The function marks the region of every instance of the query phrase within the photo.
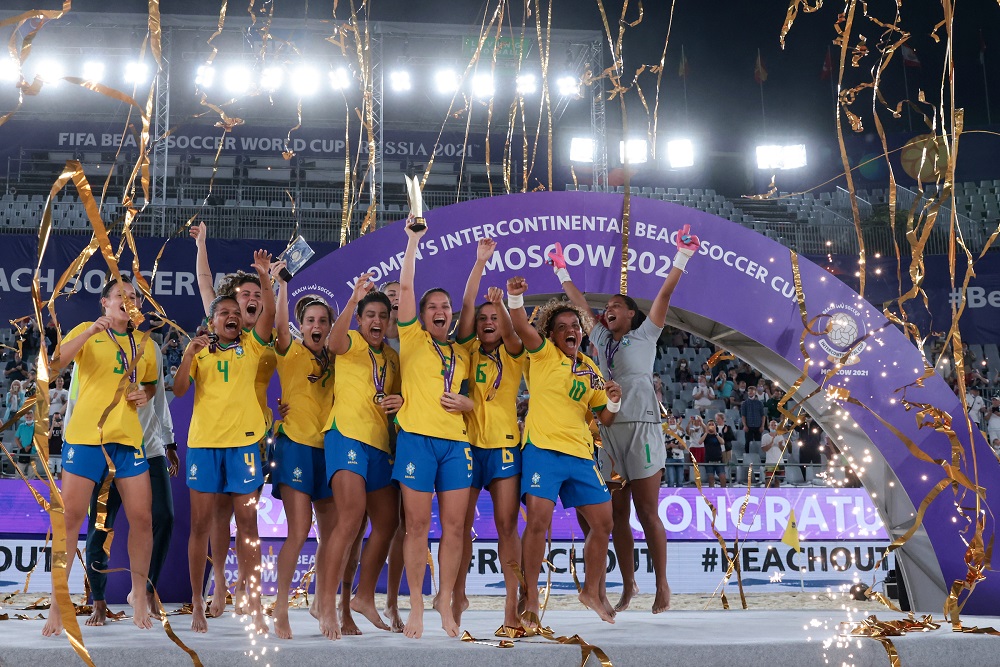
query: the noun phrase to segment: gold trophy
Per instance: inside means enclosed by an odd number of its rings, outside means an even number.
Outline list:
[[[407,196],[410,214],[414,219],[410,227],[415,232],[423,231],[426,227],[426,222],[423,216],[423,203],[418,179],[403,175],[406,183]]]

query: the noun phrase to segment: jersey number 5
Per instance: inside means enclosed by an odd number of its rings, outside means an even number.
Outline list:
[[[217,368],[218,372],[223,373],[223,382],[228,382],[229,378],[229,360],[218,360],[217,363]]]

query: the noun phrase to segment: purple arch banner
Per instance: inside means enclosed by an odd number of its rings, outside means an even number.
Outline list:
[[[867,465],[871,473],[862,476],[894,539],[908,530],[921,503],[945,476],[943,467],[916,458],[876,414],[933,459],[951,461],[950,438],[928,426],[920,428],[915,410],[907,410],[898,389],[910,384],[924,372],[921,353],[875,308],[830,273],[802,258],[798,261],[808,319],[825,314],[834,324],[827,335],[805,337],[812,364],[805,390],[822,382],[833,361],[853,349],[850,359],[825,387],[839,388],[837,395],[825,392],[809,401],[808,408],[839,441],[842,449]],[[478,239],[489,236],[499,246],[483,278],[482,287],[503,286],[511,275],[525,275],[531,294],[559,292],[560,286],[544,259],[552,245],[561,242],[576,284],[587,294],[617,294],[620,280],[622,194],[551,192],[485,198],[427,212],[429,230],[421,244],[416,273],[416,291],[441,286],[458,302],[474,258]],[[628,263],[630,296],[652,300],[670,269],[674,234],[686,223],[701,238],[702,248],[690,263],[670,306],[741,334],[781,360],[792,372],[806,365],[799,346],[804,326],[794,291],[793,263],[788,248],[737,224],[691,208],[643,198],[632,198]],[[964,538],[972,535],[972,494],[957,495],[948,487],[927,506],[922,525],[912,541],[897,552],[916,608],[926,612],[939,610],[953,581],[966,579]],[[393,224],[350,243],[297,275],[291,286],[292,302],[306,293],[318,293],[337,303],[346,303],[355,277],[370,270],[376,282],[397,279],[406,239],[401,224]],[[930,404],[951,414],[963,450],[962,469],[971,480],[974,456],[980,481],[1000,479],[1000,465],[982,436],[970,437],[959,400],[936,375],[906,392],[908,402]],[[988,570],[964,609],[967,613],[1000,614],[1000,575]],[[1000,506],[997,485],[983,491],[987,542],[994,534],[993,506]],[[845,402],[847,396],[866,407]]]

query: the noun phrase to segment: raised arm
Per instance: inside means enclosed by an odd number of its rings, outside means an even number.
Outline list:
[[[173,388],[174,397],[182,397],[188,391],[191,386],[191,368],[194,359],[199,352],[209,345],[208,335],[202,335],[194,338],[185,349],[181,362],[175,374]]]
[[[276,310],[274,320],[274,327],[276,330],[276,348],[278,352],[284,354],[289,348],[291,344],[292,338],[289,325],[288,292],[288,286],[286,281],[281,279],[280,270],[274,272],[276,280],[279,286],[276,305]],[[283,262],[278,262],[276,266],[285,264]]]
[[[270,253],[262,249],[255,252],[253,267],[256,271],[262,287],[262,310],[255,325],[255,331],[259,339],[265,341],[270,341],[275,320],[276,306],[269,273],[271,258]]]
[[[676,242],[677,252],[673,260],[671,269],[651,305],[648,316],[653,325],[663,328],[671,296],[685,270],[688,259],[700,248],[700,241],[698,237],[690,234],[690,225],[684,225],[678,233]]]
[[[477,258],[468,278],[463,296],[461,311],[456,334],[457,340],[462,341],[471,338],[475,331],[475,306],[483,272],[496,247],[496,243],[492,239],[484,238],[479,241],[477,249]]]
[[[414,218],[408,218],[405,223],[405,228],[408,239],[401,267],[400,278],[400,294],[397,319],[402,323],[412,322],[417,317],[417,308],[414,285],[416,253],[421,238],[427,231],[427,227],[415,232],[411,227],[415,220]]]
[[[572,280],[568,271],[561,244],[557,243],[554,251],[549,252],[548,257],[555,273],[561,284],[563,290],[573,304],[587,313],[591,313],[591,309],[585,297],[575,285]]]
[[[509,313],[503,301],[503,290],[496,287],[489,287],[487,294],[487,300],[495,306],[498,314],[498,326],[504,346],[509,354],[513,356],[518,356],[523,352],[524,346],[521,339],[515,330]]]
[[[508,301],[510,316],[514,330],[528,350],[537,350],[541,348],[543,341],[542,337],[530,323],[526,312],[523,306],[523,296],[527,288],[527,282],[523,277],[515,276],[507,281]]]
[[[216,296],[213,277],[209,264],[206,245],[207,229],[204,221],[196,225],[192,225],[189,230],[190,236],[196,240],[196,277],[205,315],[209,314],[210,305]]]
[[[346,353],[350,347],[349,331],[352,318],[359,302],[374,288],[374,284],[371,280],[372,273],[364,273],[357,279],[351,297],[342,310],[333,326],[326,346],[331,354],[338,355]]]

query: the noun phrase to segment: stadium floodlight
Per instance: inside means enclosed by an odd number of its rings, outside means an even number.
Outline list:
[[[536,93],[538,88],[536,76],[533,74],[527,73],[525,74],[518,74],[516,81],[516,90],[519,95],[528,95]]]
[[[231,65],[225,70],[224,77],[224,85],[227,92],[237,94],[246,92],[251,88],[252,80],[252,75],[250,69],[242,65]]]
[[[209,89],[213,86],[215,78],[215,68],[210,65],[200,65],[196,72],[195,83],[198,88]]]
[[[675,139],[667,142],[667,156],[669,165],[671,169],[679,169],[693,166],[694,162],[694,148],[691,139]]]
[[[575,137],[571,139],[570,150],[570,160],[573,162],[593,162],[594,156],[594,140],[589,137]]]
[[[273,66],[262,69],[260,80],[260,85],[261,89],[270,92],[274,91],[281,87],[284,75],[282,68]]]
[[[627,155],[629,165],[641,164],[646,162],[648,158],[647,141],[644,139],[630,139],[626,142],[620,141],[620,160],[624,163]]]
[[[473,95],[478,98],[488,98],[493,96],[495,92],[494,80],[491,74],[485,73],[483,74],[477,74],[473,77],[472,86]]]
[[[794,145],[760,145],[756,147],[757,165],[759,169],[774,169],[779,170],[799,168],[807,165],[805,144],[796,144]]]
[[[47,83],[53,83],[64,76],[64,70],[61,64],[56,60],[50,60],[39,61],[36,72],[37,76]]]
[[[88,81],[99,82],[103,79],[105,71],[105,66],[103,62],[97,61],[86,61],[82,67],[82,74],[84,79]]]
[[[335,90],[344,90],[348,88],[350,84],[350,76],[345,68],[341,67],[330,72],[330,79],[331,87]]]
[[[124,74],[124,82],[132,84],[142,84],[149,80],[149,68],[145,63],[134,61],[126,64]]]
[[[396,92],[403,92],[411,90],[412,84],[410,73],[405,70],[398,70],[390,72],[390,88]]]
[[[319,75],[315,69],[309,66],[304,65],[296,68],[291,74],[290,81],[292,89],[298,96],[307,96],[315,94],[319,88]]]
[[[454,70],[450,69],[445,69],[435,72],[435,82],[436,90],[442,94],[453,94],[459,89],[460,83],[460,79]]]
[[[571,96],[578,96],[580,93],[580,82],[577,77],[570,75],[560,76],[556,81],[556,86],[559,95],[564,97]]]

